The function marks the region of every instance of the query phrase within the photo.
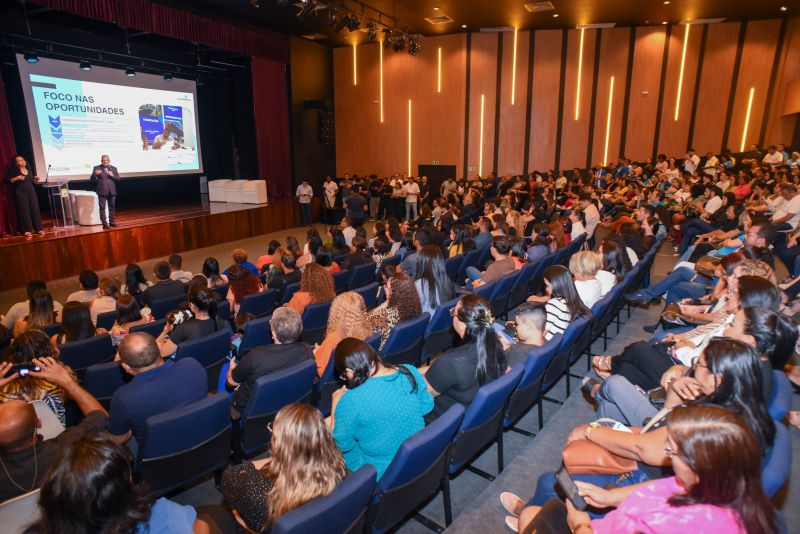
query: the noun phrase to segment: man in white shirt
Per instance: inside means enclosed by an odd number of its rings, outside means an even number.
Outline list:
[[[585,216],[585,224],[587,240],[593,240],[595,230],[600,222],[600,215],[597,207],[589,194],[584,193],[580,195],[579,205]],[[592,243],[590,243],[590,248],[592,247]]]
[[[446,196],[451,193],[455,193],[458,188],[456,181],[451,177],[447,177],[445,181],[442,184],[440,190],[441,196]]]
[[[414,177],[409,177],[409,182],[404,186],[405,200],[405,212],[406,220],[410,222],[415,221],[418,217],[418,206],[417,201],[420,190],[418,185],[416,182]],[[411,212],[413,212],[413,218],[411,218]]]
[[[187,271],[182,271],[182,257],[178,254],[173,254],[167,259],[170,266],[170,279],[185,283],[189,283],[192,277],[192,273]]]
[[[35,292],[41,289],[47,290],[46,282],[39,280],[35,280],[28,283],[26,287],[27,300],[16,303],[12,305],[7,313],[0,319],[0,323],[7,328],[11,329],[18,319],[25,317],[30,313],[29,302]],[[63,307],[61,303],[53,300],[53,309],[59,316]]]
[[[717,157],[711,152],[709,152],[706,157],[706,160],[703,169],[703,171],[706,175],[713,176],[717,173],[717,166],[719,165],[719,161]]]
[[[768,152],[763,158],[762,162],[766,165],[770,165],[773,169],[783,164],[784,161],[783,154],[777,150],[776,146],[773,145],[769,147]]]
[[[718,187],[711,185],[707,185],[705,190],[704,195],[707,200],[703,208],[704,212],[702,215],[705,219],[713,214],[722,207],[721,192]]]
[[[684,169],[686,172],[693,173],[696,171],[700,162],[700,159],[695,152],[694,148],[690,148],[687,152],[684,161]]]
[[[720,170],[718,178],[716,184],[723,192],[727,191],[732,185],[730,178],[725,170]]]
[[[298,199],[300,207],[301,221],[301,226],[312,226],[311,217],[311,211],[310,207],[311,199],[313,196],[313,190],[308,181],[304,181],[296,188],[296,196]]]
[[[352,226],[350,217],[344,217],[341,222],[341,227],[345,242],[348,247],[351,247],[353,237],[356,235],[356,229]]]
[[[567,180],[566,176],[562,174],[557,178],[555,182],[555,186],[556,190],[564,190],[567,184]]]
[[[325,202],[325,208],[329,209],[335,207],[336,195],[339,189],[338,185],[332,180],[331,176],[327,176],[323,185],[324,194]]]
[[[795,186],[789,183],[781,185],[781,195],[786,201],[772,216],[772,223],[776,226],[776,230],[795,230],[800,222],[800,197]],[[789,228],[782,228],[779,226],[785,223]]]
[[[99,280],[98,276],[93,270],[83,270],[79,276],[79,286],[80,290],[72,293],[67,298],[67,302],[75,301],[77,302],[88,303],[97,297],[97,291]]]

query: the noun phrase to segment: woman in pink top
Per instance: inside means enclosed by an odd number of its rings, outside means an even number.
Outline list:
[[[588,513],[579,511],[568,501],[565,508],[561,501],[553,500],[542,508],[531,506],[522,511],[519,518],[520,532],[529,533],[551,527],[561,518],[573,534],[636,533],[669,534],[688,533],[765,534],[777,531],[776,517],[770,502],[763,491],[761,481],[761,450],[757,439],[739,416],[722,407],[710,405],[692,405],[674,409],[668,419],[668,438],[664,448],[676,476],[607,490],[587,483],[576,482],[579,492],[590,507],[599,509],[616,508],[600,519],[592,520]]]

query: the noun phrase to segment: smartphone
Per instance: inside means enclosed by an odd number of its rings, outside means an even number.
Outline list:
[[[648,399],[654,406],[659,407],[663,407],[664,403],[666,399],[666,390],[661,387],[657,387],[647,391],[647,395]]]
[[[16,364],[12,366],[5,376],[7,377],[11,376],[16,373],[18,373],[20,377],[24,377],[28,375],[29,371],[33,370],[37,372],[41,369],[33,363],[24,363],[22,364]]]
[[[555,472],[556,479],[559,486],[567,497],[577,510],[582,511],[586,511],[587,505],[582,496],[579,494],[577,486],[571,476],[563,465]]]

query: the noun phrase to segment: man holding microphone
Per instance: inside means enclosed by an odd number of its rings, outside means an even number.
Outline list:
[[[100,216],[104,230],[110,227],[117,227],[115,216],[115,201],[117,192],[116,185],[119,181],[119,174],[117,168],[110,164],[110,159],[108,155],[102,155],[101,160],[101,164],[94,167],[90,180],[95,184],[100,206]],[[106,205],[108,205],[108,218],[106,218]]]

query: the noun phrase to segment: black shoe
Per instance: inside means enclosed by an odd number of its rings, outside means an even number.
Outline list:
[[[653,334],[655,332],[659,325],[657,324],[655,325],[647,325],[643,327],[643,329],[645,332]]]
[[[105,230],[109,229],[109,225],[107,223],[103,223],[102,226],[104,230]]]
[[[651,300],[643,296],[640,294],[634,293],[632,294],[628,294],[624,296],[625,302],[631,305],[635,306],[648,307]]]
[[[114,227],[118,227],[118,225],[114,222],[113,222],[109,224],[109,226]]]

